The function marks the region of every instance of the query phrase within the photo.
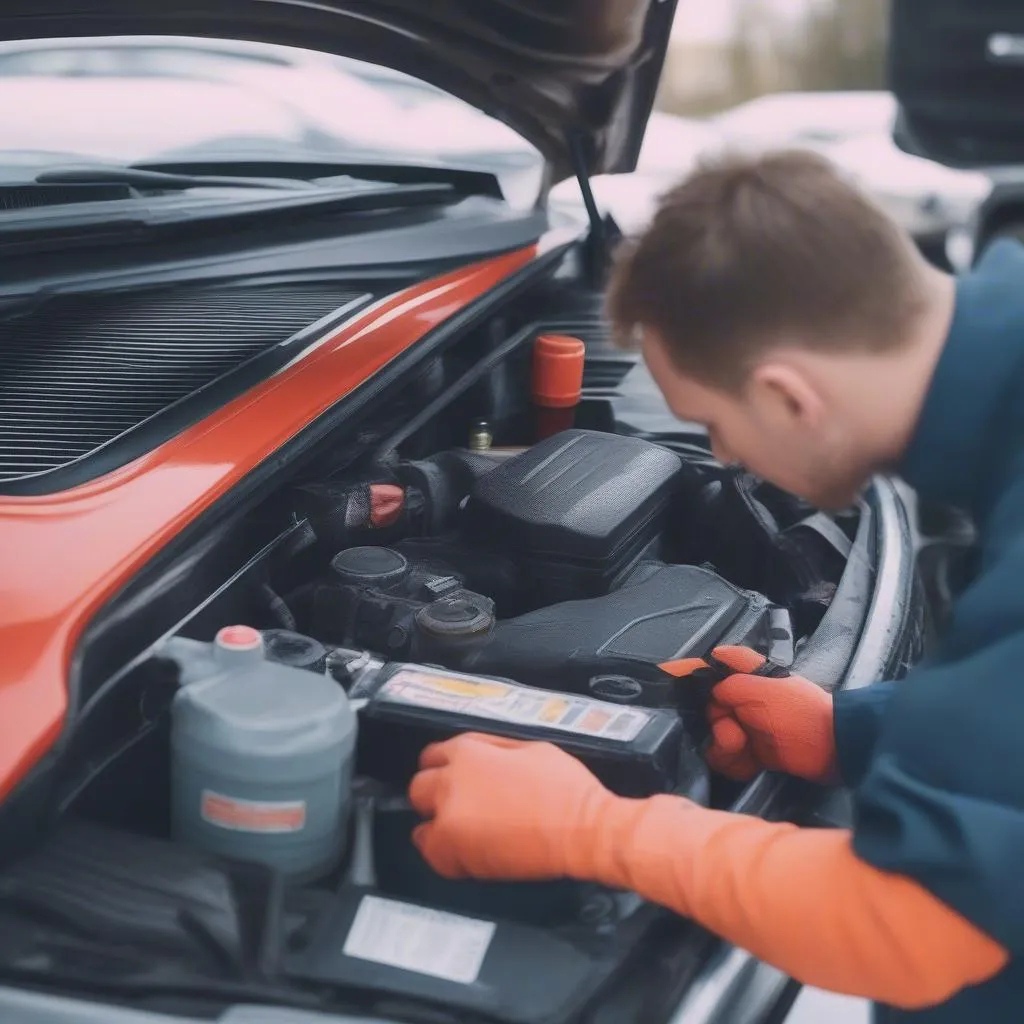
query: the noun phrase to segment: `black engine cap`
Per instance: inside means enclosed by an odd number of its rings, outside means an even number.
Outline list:
[[[292,631],[279,629],[262,630],[265,651],[267,660],[322,674],[327,670],[327,652],[325,647],[313,638]]]
[[[362,546],[345,549],[335,555],[331,562],[331,568],[340,581],[348,585],[388,587],[395,585],[404,580],[409,570],[408,562],[404,555],[392,548],[373,546]]]
[[[480,635],[490,630],[494,623],[494,616],[488,608],[464,596],[442,597],[420,609],[416,614],[417,627],[426,633],[448,637]]]
[[[639,681],[630,677],[621,675],[602,675],[593,677],[589,680],[589,690],[592,697],[613,703],[624,704],[634,703],[640,700],[643,695],[643,686]]]

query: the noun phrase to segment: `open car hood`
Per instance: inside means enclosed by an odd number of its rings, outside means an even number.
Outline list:
[[[1017,0],[891,0],[890,81],[901,108],[895,133],[896,142],[906,151],[957,167],[990,168],[1010,164],[1024,164],[1024,119],[1020,114],[1024,89],[1024,5]]]
[[[657,88],[677,0],[243,0],[188,0],[160,8],[133,0],[8,0],[0,13],[0,40],[144,34],[255,40],[335,53],[400,70],[449,92],[508,124],[546,155],[556,181],[573,173],[575,146],[590,174],[633,170]]]

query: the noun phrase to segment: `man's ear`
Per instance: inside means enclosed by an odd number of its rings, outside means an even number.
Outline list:
[[[767,362],[754,366],[748,382],[748,398],[752,405],[760,411],[761,415],[775,419],[783,419],[809,429],[817,429],[824,420],[825,402],[810,377],[798,367],[784,362]]]

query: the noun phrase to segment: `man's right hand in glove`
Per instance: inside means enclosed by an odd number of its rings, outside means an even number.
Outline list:
[[[817,782],[837,781],[836,752],[833,723],[833,707],[831,695],[815,684],[799,676],[772,677],[762,674],[767,659],[750,649],[737,647],[720,647],[713,651],[714,668],[733,673],[714,685],[707,709],[714,740],[707,753],[707,761],[714,770],[734,779],[747,780],[763,770],[779,771]],[[694,660],[662,665],[664,670],[684,678],[707,664]]]

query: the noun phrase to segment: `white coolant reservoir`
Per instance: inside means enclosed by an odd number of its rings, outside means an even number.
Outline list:
[[[220,855],[266,863],[296,880],[308,881],[329,872],[337,864],[346,843],[357,721],[342,687],[328,676],[266,660],[262,635],[246,625],[222,628],[212,645],[169,644],[168,653],[182,662],[183,684],[172,705],[172,825],[175,839]]]

